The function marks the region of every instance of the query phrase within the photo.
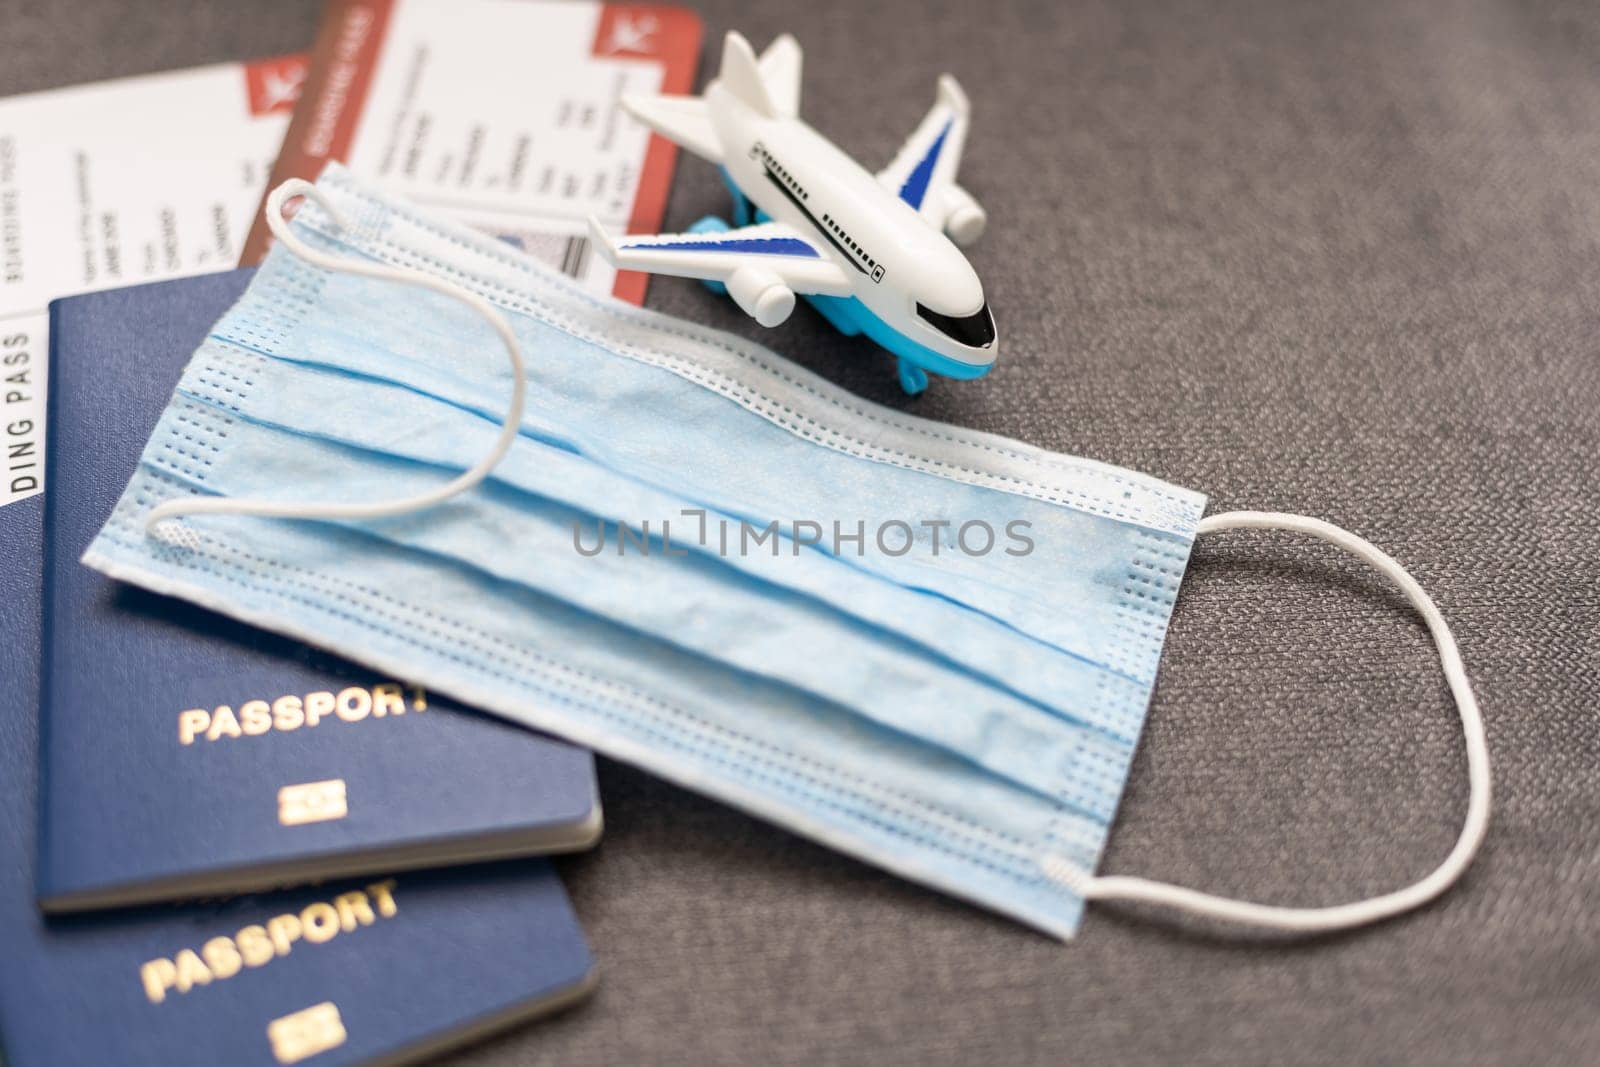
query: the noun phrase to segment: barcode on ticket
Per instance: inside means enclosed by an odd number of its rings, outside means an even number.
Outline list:
[[[592,262],[592,241],[586,236],[519,231],[512,233],[501,232],[498,236],[501,241],[554,268],[576,280],[583,280],[587,275]]]

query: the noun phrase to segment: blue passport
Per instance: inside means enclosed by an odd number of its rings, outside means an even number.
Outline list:
[[[592,754],[291,641],[176,600],[118,583],[82,565],[78,559],[110,513],[191,352],[246,286],[251,271],[240,271],[71,297],[52,302],[49,436],[45,525],[44,650],[40,700],[42,766],[38,898],[45,910],[59,912],[258,890],[322,879],[585,848],[597,841],[601,825]]]
[[[43,918],[35,907],[30,857],[34,855],[43,498],[34,497],[0,508],[0,798],[0,1061],[16,1067],[104,1064],[155,1067],[216,1064],[319,1067],[407,1059],[433,1052],[573,1001],[591,985],[593,962],[560,882],[546,860],[533,859],[354,880],[215,903]]]

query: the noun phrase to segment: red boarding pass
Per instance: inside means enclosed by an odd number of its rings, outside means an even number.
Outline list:
[[[645,275],[615,271],[590,249],[585,220],[593,213],[610,229],[642,234],[660,231],[677,148],[625,115],[619,103],[624,93],[690,93],[703,31],[697,14],[669,5],[532,0],[331,0],[325,12],[306,81],[268,187],[291,177],[314,179],[330,159],[402,196],[504,240],[572,276],[588,290],[643,303]],[[259,216],[242,253],[241,265],[259,263],[270,237]]]

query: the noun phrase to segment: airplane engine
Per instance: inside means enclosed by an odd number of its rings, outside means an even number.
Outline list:
[[[943,191],[946,214],[943,228],[951,240],[959,246],[965,247],[976,241],[983,234],[987,220],[986,211],[960,186],[952,184]]]
[[[767,269],[755,266],[742,266],[729,276],[726,283],[728,292],[737,305],[764,327],[774,327],[784,322],[793,311],[796,301],[795,293],[783,283],[781,278]]]

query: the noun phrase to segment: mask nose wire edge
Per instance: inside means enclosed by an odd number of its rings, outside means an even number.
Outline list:
[[[1481,715],[1454,638],[1435,603],[1398,562],[1361,537],[1321,520],[1295,514],[1242,511],[1217,514],[1199,522],[1196,535],[1241,528],[1286,530],[1315,536],[1361,559],[1393,582],[1423,617],[1439,653],[1442,669],[1458,709],[1464,735],[1470,793],[1467,811],[1459,837],[1445,860],[1425,878],[1398,890],[1344,905],[1305,908],[1268,905],[1213,895],[1182,886],[1129,876],[1093,876],[1057,857],[1048,857],[1041,864],[1046,874],[1086,900],[1127,901],[1154,904],[1213,919],[1291,932],[1322,932],[1370,924],[1416,908],[1445,892],[1470,864],[1485,835],[1489,817],[1491,782],[1488,753]]]
[[[225,498],[195,497],[165,501],[146,514],[145,533],[176,545],[193,542],[196,534],[168,521],[184,515],[221,514],[313,519],[369,519],[389,517],[427,508],[475,486],[487,476],[509,450],[519,432],[526,388],[523,353],[511,326],[499,310],[477,294],[446,279],[413,270],[332,255],[306,244],[289,227],[282,210],[288,201],[301,196],[319,205],[341,229],[350,230],[344,215],[314,184],[295,177],[274,188],[266,200],[265,217],[273,236],[294,255],[319,268],[419,286],[462,301],[489,322],[506,348],[512,375],[512,391],[495,445],[474,465],[451,480],[431,490],[408,496],[369,502],[282,501],[259,498]]]

